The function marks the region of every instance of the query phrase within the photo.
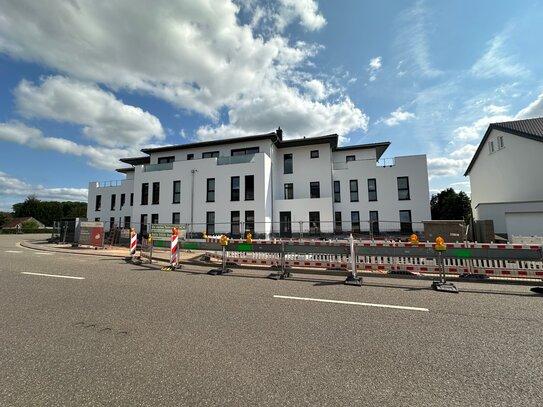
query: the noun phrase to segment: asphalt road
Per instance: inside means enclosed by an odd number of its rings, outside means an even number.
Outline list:
[[[339,278],[305,276],[279,281],[266,279],[267,270],[238,270],[226,276],[207,276],[208,267],[188,266],[181,272],[168,272],[126,264],[122,259],[35,251],[18,246],[17,242],[28,237],[0,235],[0,406],[355,406],[543,406],[543,369],[542,346],[543,296],[534,295],[526,286],[459,283],[460,294],[439,293],[429,289],[429,281],[365,278],[363,287],[344,286]],[[336,300],[350,303],[318,302],[284,297]],[[36,274],[79,277],[70,279]],[[387,308],[373,305],[391,305],[399,308]]]

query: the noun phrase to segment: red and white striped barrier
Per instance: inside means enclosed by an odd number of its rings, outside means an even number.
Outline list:
[[[175,269],[178,265],[178,232],[177,228],[173,228],[173,233],[171,238],[170,259],[170,266]]]
[[[136,233],[134,228],[131,229],[130,249],[130,256],[134,257],[136,255],[137,239],[137,233]]]

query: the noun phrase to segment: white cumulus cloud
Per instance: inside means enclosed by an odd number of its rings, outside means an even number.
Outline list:
[[[379,121],[377,122],[381,122],[390,127],[396,126],[405,121],[411,120],[416,118],[415,114],[410,112],[404,111],[400,108],[399,108],[395,111],[390,113],[390,116],[387,118]]]
[[[37,87],[24,79],[14,91],[18,110],[23,116],[33,118],[43,118],[83,125],[83,132],[88,138],[101,145],[110,147],[146,144],[152,140],[164,140],[164,133],[159,119],[137,107],[126,105],[116,99],[112,93],[105,91],[94,85],[59,76],[45,78]]]

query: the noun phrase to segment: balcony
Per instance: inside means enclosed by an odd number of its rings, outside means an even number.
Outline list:
[[[173,162],[168,162],[170,163],[152,164],[143,165],[143,172],[152,172],[159,171],[172,170],[173,168]]]
[[[217,165],[224,165],[237,164],[252,163],[256,160],[255,159],[256,154],[246,154],[248,155],[229,156],[221,157],[217,157]]]

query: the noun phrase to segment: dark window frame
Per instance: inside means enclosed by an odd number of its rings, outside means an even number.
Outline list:
[[[339,180],[335,180],[334,183],[334,202],[337,203],[341,202],[341,184]]]
[[[211,235],[215,234],[215,212],[213,211],[207,211],[206,214],[206,233]]]
[[[172,203],[175,204],[179,204],[181,200],[181,181],[179,180],[175,180],[174,179],[172,188],[173,190]]]
[[[101,211],[102,199],[102,195],[96,195],[95,208],[95,210],[96,212]]]
[[[293,154],[291,153],[285,153],[283,156],[283,174],[293,174]]]
[[[310,153],[310,158],[312,158],[310,159],[319,158],[319,150],[311,150]]]
[[[172,224],[175,225],[179,225],[180,223],[180,212],[173,212],[172,215]],[[177,222],[176,220],[177,217]]]
[[[358,211],[351,211],[351,231],[354,233],[359,233],[361,232],[360,223],[360,212]]]
[[[320,234],[321,230],[320,225],[320,211],[310,211],[309,214],[309,233],[312,234]]]
[[[346,158],[346,162],[356,161],[356,156],[354,155],[347,155]]]
[[[319,199],[320,197],[320,182],[318,181],[312,181],[314,182],[310,182],[310,199]]]
[[[285,200],[289,200],[294,199],[293,187],[293,183],[285,183],[284,186],[284,198]]]
[[[159,164],[171,163],[175,161],[175,156],[167,156],[163,157],[159,157],[157,161],[158,165]]]
[[[211,151],[207,152],[203,152],[202,155],[202,159],[211,158],[218,158],[219,156],[219,151]]]
[[[245,211],[245,231],[247,231],[254,235],[255,225],[255,211],[253,210],[248,210],[250,211]]]
[[[240,176],[232,176],[231,178],[231,182],[230,189],[231,195],[230,200],[233,201],[240,201],[241,181]],[[237,182],[237,187],[234,186],[236,180]]]
[[[355,180],[351,180],[349,181],[350,191],[350,202],[359,202],[359,196],[358,181],[356,178]],[[355,188],[352,187],[355,186]]]
[[[373,235],[377,235],[380,233],[379,228],[379,216],[378,211],[369,211],[369,224],[370,230]]]
[[[245,148],[231,149],[231,156],[250,155],[259,153],[259,147],[247,147],[249,148]]]
[[[367,183],[368,187],[368,201],[377,201],[377,187],[376,178],[369,178]]]
[[[160,203],[160,182],[153,182],[152,185],[152,205],[159,205]]]
[[[116,194],[112,194],[111,197],[111,203],[110,210],[113,211],[115,210],[116,202]]]
[[[401,177],[397,177],[398,196],[398,200],[410,200],[410,194],[409,177],[407,176],[403,176]],[[406,187],[404,187],[400,188],[400,180],[405,180],[406,182]]]
[[[252,201],[256,198],[254,198],[255,194],[254,181],[254,175],[246,175],[244,180],[245,184],[245,194],[244,192],[245,201]]]
[[[336,211],[334,214],[334,229],[335,233],[341,233],[343,229],[342,226],[342,212],[340,211]]]
[[[413,233],[412,224],[412,217],[411,210],[401,210],[399,211],[400,229],[400,233],[409,234]],[[402,221],[402,213],[407,214],[408,214],[409,218],[409,222]]]
[[[194,153],[188,153],[187,156],[187,160],[194,160]]]
[[[151,224],[158,224],[159,222],[159,214],[157,213],[153,214],[151,214]]]
[[[134,204],[134,193],[131,193],[130,196],[130,206],[133,206]]]
[[[126,203],[126,194],[124,193],[122,193],[120,199],[120,209],[122,209]]]
[[[148,205],[149,197],[149,183],[142,183],[141,194],[141,205]]]
[[[241,215],[239,210],[237,211],[231,211],[230,228],[230,232],[231,236],[240,236],[241,234]]]
[[[207,178],[206,187],[206,202],[215,202],[215,178]]]

